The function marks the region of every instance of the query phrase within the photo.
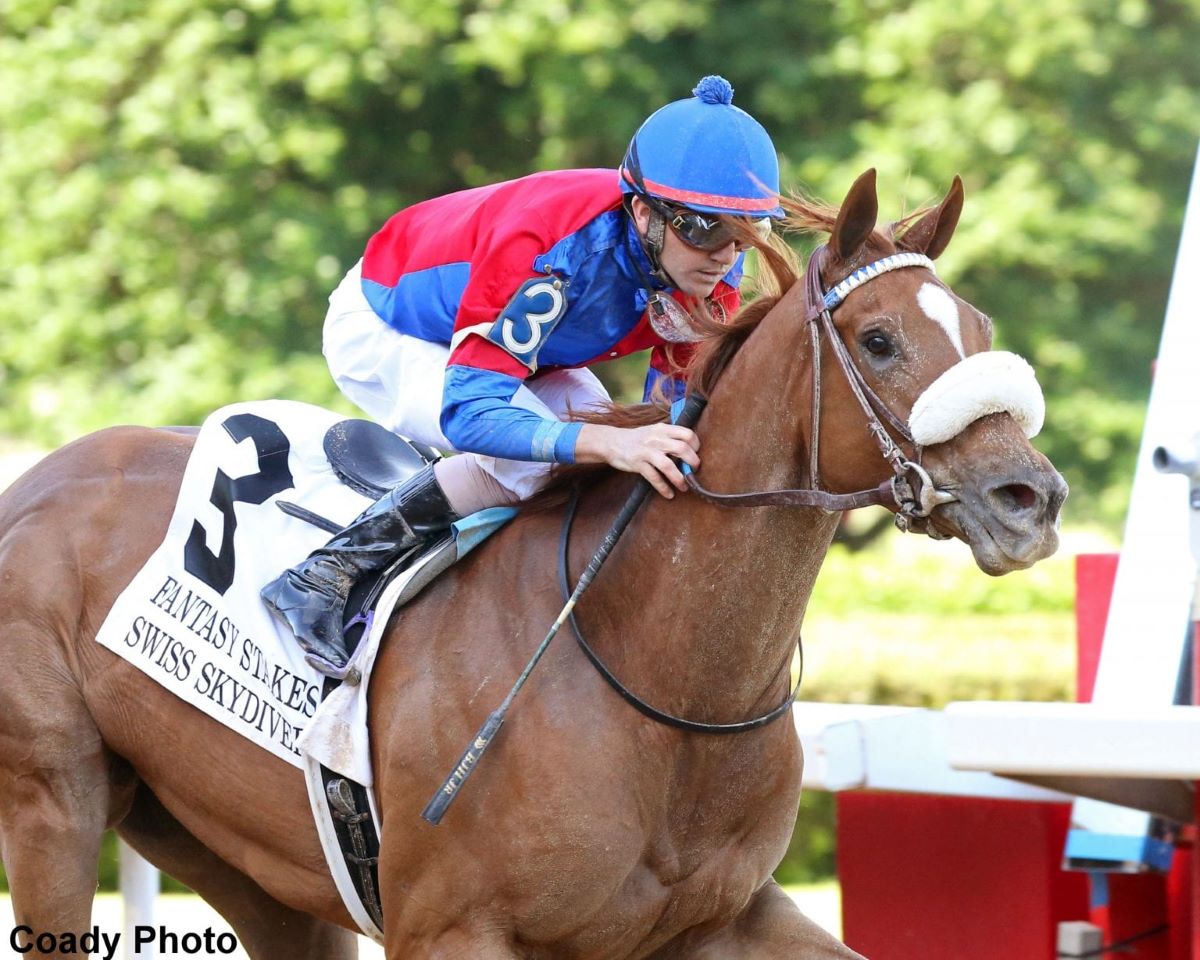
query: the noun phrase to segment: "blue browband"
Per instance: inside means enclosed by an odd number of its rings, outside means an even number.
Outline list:
[[[852,291],[868,281],[881,274],[905,267],[925,267],[936,274],[935,266],[931,259],[921,254],[910,252],[902,252],[885,257],[855,271],[823,295],[825,310],[832,310],[841,304]]]

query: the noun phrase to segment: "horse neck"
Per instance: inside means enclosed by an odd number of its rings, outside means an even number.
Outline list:
[[[616,629],[621,638],[604,644],[625,678],[649,678],[657,706],[710,722],[734,722],[763,711],[780,702],[803,613],[837,523],[837,517],[814,509],[776,508],[734,509],[714,506],[686,493],[669,502],[654,496],[630,528],[622,545],[614,603],[624,599],[637,629]],[[735,355],[717,385],[700,424],[702,478],[713,490],[732,491],[797,486],[805,453],[811,383],[806,344],[797,355],[796,319],[768,317]]]

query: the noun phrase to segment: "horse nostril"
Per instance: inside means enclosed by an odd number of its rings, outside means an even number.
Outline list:
[[[998,513],[1055,521],[1067,495],[1067,485],[1060,475],[1053,473],[1043,476],[1035,473],[1028,483],[1013,479],[1009,483],[999,484],[989,490],[987,496]]]
[[[991,494],[1010,512],[1028,511],[1037,505],[1039,498],[1037,492],[1029,485],[1018,483],[1013,483],[996,487]]]

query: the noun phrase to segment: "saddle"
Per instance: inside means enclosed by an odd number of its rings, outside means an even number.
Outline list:
[[[323,448],[331,466],[345,484],[363,495],[378,499],[442,456],[432,447],[400,437],[375,422],[362,420],[344,420],[331,427],[325,434]]]
[[[400,437],[373,421],[350,419],[338,422],[328,429],[323,439],[323,450],[335,474],[346,486],[364,496],[377,500],[428,465],[442,458],[433,447]],[[343,526],[289,501],[277,500],[277,506],[284,512],[333,534],[341,530]],[[347,610],[351,609],[353,603],[347,603]]]
[[[323,450],[332,469],[341,482],[361,495],[377,500],[441,457],[434,448],[396,435],[373,421],[350,419],[338,422],[328,429],[323,439]],[[344,626],[349,630],[352,625],[363,624],[368,610],[389,580],[404,569],[417,555],[410,551],[378,574],[367,577],[352,590],[345,608]],[[338,533],[344,526],[289,501],[277,500],[278,509],[333,534]],[[347,652],[352,657],[362,634],[360,629],[347,636]],[[428,547],[430,553],[440,545],[440,541]]]

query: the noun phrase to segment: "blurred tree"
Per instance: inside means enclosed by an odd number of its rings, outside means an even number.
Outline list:
[[[239,4],[208,0],[16,0],[4,8],[0,45],[0,259],[7,265],[0,283],[0,429],[54,442],[118,421],[195,422],[216,405],[241,397],[280,395],[337,403],[319,351],[325,297],[379,224],[398,207],[435,194],[559,164],[615,161],[644,103],[662,100],[654,72],[620,49],[635,35],[660,36],[702,16],[703,8],[664,2],[522,0],[504,4],[433,0],[382,5],[369,0],[254,0]]]
[[[1075,487],[1075,518],[1120,517],[1131,469],[1200,123],[1200,1],[918,0],[900,7],[877,0],[641,0],[242,0],[10,0],[0,13],[0,418],[0,430],[52,443],[113,422],[195,422],[219,403],[248,397],[287,396],[341,406],[318,351],[325,297],[380,223],[398,207],[430,195],[549,167],[616,164],[635,125],[658,104],[684,95],[706,71],[729,75],[741,104],[776,134],[786,180],[837,201],[863,167],[878,166],[888,216],[936,200],[956,171],[966,178],[969,206],[941,271],[963,294],[999,319],[1000,344],[1031,356],[1039,368],[1051,405],[1044,445]],[[606,368],[605,379],[628,400],[642,379],[637,360]]]

